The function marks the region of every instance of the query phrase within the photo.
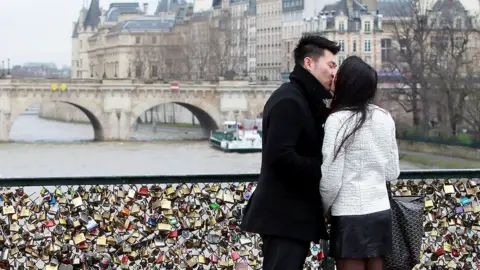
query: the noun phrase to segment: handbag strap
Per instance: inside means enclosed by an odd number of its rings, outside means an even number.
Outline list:
[[[392,199],[393,195],[391,189],[391,183],[390,181],[386,181],[387,192],[388,194],[389,199]]]

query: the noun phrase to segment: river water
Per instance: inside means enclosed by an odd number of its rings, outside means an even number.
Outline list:
[[[93,131],[91,125],[66,123],[41,119],[34,115],[22,115],[15,122],[11,132],[11,139],[15,142],[0,144],[0,175],[6,177],[88,176],[119,175],[207,174],[226,173],[259,173],[261,161],[261,153],[246,154],[226,153],[210,148],[206,141],[197,139],[202,138],[201,130],[193,128],[158,127],[156,132],[152,132],[152,127],[148,126],[139,127],[138,131],[134,132],[133,138],[142,141],[122,142],[90,142],[93,138]],[[413,165],[402,163],[402,169],[416,169]]]

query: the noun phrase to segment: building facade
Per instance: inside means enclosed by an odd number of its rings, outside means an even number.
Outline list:
[[[381,50],[382,40],[385,34],[382,27],[382,12],[376,9],[376,1],[372,0],[364,4],[353,0],[341,0],[333,4],[327,5],[321,11],[317,20],[319,29],[324,32],[327,38],[337,41],[341,47],[340,51],[337,55],[337,61],[340,65],[346,57],[350,55],[356,55],[375,68],[381,67]]]
[[[273,81],[280,80],[280,75],[282,63],[282,20],[282,0],[257,0],[256,5],[256,12],[257,16],[256,21],[256,70],[257,80],[264,80]]]
[[[302,34],[307,31],[313,31],[307,27],[310,20],[318,15],[321,9],[322,3],[321,1],[309,0],[282,0],[282,72],[291,72],[294,66],[293,51]]]
[[[194,5],[180,0],[161,0],[154,14],[149,16],[147,3],[142,7],[137,3],[112,3],[108,10],[101,10],[98,0],[92,0],[89,8],[82,8],[78,21],[74,25],[72,40],[72,56],[73,78],[137,78],[157,80],[166,79],[217,79],[223,77],[227,79],[248,77],[248,44],[253,42],[249,37],[249,21],[246,16],[251,1],[243,0],[216,1],[210,10],[194,14]]]

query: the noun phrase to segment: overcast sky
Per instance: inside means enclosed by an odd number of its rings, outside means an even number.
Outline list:
[[[26,62],[54,62],[60,67],[63,65],[70,65],[71,57],[71,45],[72,23],[78,19],[79,12],[85,0],[0,0],[0,66],[3,59],[6,63],[7,58],[11,58],[11,65],[22,64]],[[106,10],[111,2],[133,2],[136,0],[101,0],[101,6]],[[158,0],[144,0],[139,3],[149,2],[149,13],[153,13],[157,7]],[[478,0],[461,0],[464,5],[474,6],[478,10]],[[326,2],[334,2],[330,0]]]
[[[71,45],[72,23],[78,19],[79,12],[85,0],[0,0],[0,62],[4,59],[6,64],[6,59],[10,58],[12,64],[22,64],[26,62],[54,62],[60,67],[63,65],[70,65],[71,57]],[[102,8],[108,9],[109,4],[113,2],[136,2],[133,0],[100,0]],[[139,3],[148,2],[150,14],[154,12],[157,6],[158,0],[144,0]]]

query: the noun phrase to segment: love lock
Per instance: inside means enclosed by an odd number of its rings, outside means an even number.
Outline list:
[[[247,269],[261,269],[262,261],[259,255],[261,248],[261,242],[255,235],[242,232],[238,227],[242,217],[242,211],[256,186],[252,183],[181,183],[134,186],[113,185],[107,186],[57,186],[50,190],[46,187],[42,188],[39,193],[28,196],[18,187],[14,192],[7,188],[0,196],[0,221],[5,220],[3,232],[9,232],[0,236],[5,238],[0,243],[4,244],[0,258],[0,269],[2,264],[9,265],[17,259],[23,258],[28,259],[24,264],[25,268],[55,269],[63,264],[70,264],[76,269],[86,269],[95,265],[102,269],[151,269],[155,267],[162,269]],[[463,213],[471,213],[467,206],[472,205],[472,214],[476,201],[472,199],[470,203],[463,201]],[[465,246],[471,245],[471,249],[475,250],[476,242],[470,243],[465,241]],[[452,241],[452,255],[457,247]],[[464,236],[469,233],[466,228]]]

